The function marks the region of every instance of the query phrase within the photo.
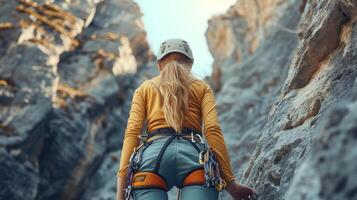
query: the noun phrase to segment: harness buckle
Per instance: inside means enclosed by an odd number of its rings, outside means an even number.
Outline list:
[[[146,134],[147,135],[140,134],[139,137],[142,143],[145,143],[147,141],[148,135]]]

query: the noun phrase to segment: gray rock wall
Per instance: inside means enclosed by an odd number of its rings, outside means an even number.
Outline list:
[[[216,88],[220,120],[230,151],[233,166],[239,181],[255,187],[260,194],[260,199],[357,199],[355,175],[356,163],[354,161],[356,141],[354,137],[357,133],[355,123],[357,76],[356,26],[357,22],[357,2],[352,0],[320,1],[311,0],[305,1],[296,0],[278,1],[248,1],[240,0],[226,14],[213,18],[207,31],[207,39],[215,59],[214,71],[210,80]],[[223,194],[222,199],[230,199],[227,194]],[[230,47],[220,46],[218,44],[226,44]]]
[[[355,0],[320,1],[316,0],[239,0],[225,14],[211,18],[206,35],[210,49],[215,59],[212,76],[207,78],[215,89],[220,121],[230,152],[233,167],[239,181],[255,187],[260,194],[261,199],[310,199],[314,200],[333,199],[357,199],[356,165],[354,161],[356,153],[357,50],[357,4]],[[116,192],[116,171],[132,94],[137,85],[157,72],[154,66],[152,54],[148,46],[139,8],[130,0],[83,0],[46,2],[41,0],[31,1],[0,1],[0,199],[113,199]],[[231,199],[227,193],[223,192],[220,199]],[[170,191],[171,198],[177,191]]]
[[[153,56],[148,46],[139,8],[132,0],[91,0],[57,1],[50,3],[46,1],[10,1],[0,0],[0,6],[0,131],[0,199],[113,199],[116,192],[116,172],[119,165],[120,149],[133,89],[146,78],[152,76],[154,68],[152,62]]]

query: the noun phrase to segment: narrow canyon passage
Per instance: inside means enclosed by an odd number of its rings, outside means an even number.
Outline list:
[[[230,155],[232,167],[238,182],[254,187],[260,195],[259,200],[322,200],[326,199],[347,200],[357,199],[357,165],[354,159],[357,155],[357,0],[320,1],[316,0],[235,0],[217,15],[210,17],[205,30],[187,34],[201,34],[197,46],[205,42],[208,49],[204,55],[200,55],[201,49],[196,51],[198,57],[202,56],[201,64],[212,68],[203,72],[207,76],[202,77],[214,90],[217,103],[219,120]],[[116,176],[133,93],[142,82],[158,74],[155,53],[158,49],[149,38],[159,37],[148,31],[156,21],[145,22],[145,9],[133,0],[58,0],[54,1],[36,0],[0,0],[0,200],[95,199],[116,199]],[[232,199],[225,190],[220,195],[220,199]],[[177,190],[170,192],[170,199],[175,199]],[[194,1],[191,6],[200,6]]]

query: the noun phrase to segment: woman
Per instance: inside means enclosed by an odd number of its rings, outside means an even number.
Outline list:
[[[125,186],[134,186],[131,190],[126,187],[126,192],[130,193],[134,199],[156,200],[167,199],[167,191],[174,186],[180,188],[179,195],[181,199],[209,200],[218,198],[219,190],[223,188],[227,190],[234,199],[255,199],[255,191],[249,187],[236,183],[231,167],[228,153],[217,117],[216,106],[213,91],[207,83],[194,77],[191,73],[193,61],[192,51],[186,41],[179,39],[171,39],[162,43],[158,53],[157,64],[160,74],[149,80],[144,81],[134,92],[130,114],[125,132],[124,140],[119,169],[117,173],[117,200],[124,200]],[[147,131],[150,142],[146,143],[143,148],[139,147],[139,137],[145,120],[147,125]],[[216,184],[203,186],[202,181],[207,181],[214,174],[219,174],[213,178]],[[209,163],[218,163],[215,173],[209,173]],[[212,148],[212,154],[207,153],[208,146]],[[140,165],[134,165],[134,160],[139,160]],[[201,133],[202,123],[205,125]],[[205,139],[203,141],[201,134]]]

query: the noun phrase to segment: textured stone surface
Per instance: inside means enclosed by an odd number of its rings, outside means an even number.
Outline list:
[[[357,75],[357,39],[357,2],[347,0],[329,1],[301,0],[277,1],[248,1],[240,0],[226,14],[212,18],[207,33],[207,39],[215,59],[213,74],[209,79],[216,88],[220,120],[230,151],[233,166],[238,180],[256,188],[260,194],[260,199],[356,199],[355,164],[353,157],[356,153],[356,142],[353,137],[356,131],[354,127]],[[221,199],[231,199],[225,192]],[[345,104],[336,108],[336,104],[341,101]],[[334,149],[325,146],[336,144]],[[248,10],[253,12],[239,12],[239,10]],[[256,24],[252,26],[251,20],[255,20]],[[348,145],[341,142],[349,140]],[[341,171],[343,165],[349,165]]]
[[[215,59],[212,76],[213,84],[218,90],[221,88],[221,84],[217,84],[220,79],[225,80],[230,77],[237,68],[234,63],[250,62],[247,59],[257,51],[261,45],[266,45],[266,39],[276,34],[277,29],[283,30],[288,33],[295,33],[295,26],[297,18],[294,9],[298,10],[298,5],[293,9],[290,7],[293,1],[271,0],[260,1],[242,0],[231,7],[226,14],[216,16],[209,20],[209,26],[206,33],[209,48]],[[293,17],[288,16],[288,11],[293,11]],[[290,19],[283,20],[281,16],[286,16]],[[276,38],[275,41],[280,41],[285,38]],[[221,77],[217,76],[216,73],[222,73]],[[287,24],[290,20],[292,24]]]
[[[312,149],[306,159],[297,170],[293,180],[285,198],[294,200],[301,199],[357,199],[357,182],[353,172],[357,171],[357,165],[353,162],[357,155],[356,143],[357,137],[357,114],[356,116],[357,105],[357,101],[344,101],[326,111],[326,116],[321,123],[321,129],[318,131],[319,135],[314,139]]]
[[[247,167],[247,164],[265,124],[268,116],[269,111],[279,93],[287,75],[289,66],[293,52],[297,45],[298,41],[297,33],[293,31],[297,27],[300,15],[299,6],[300,1],[288,1],[283,4],[271,6],[278,6],[275,8],[266,7],[266,9],[273,9],[281,11],[281,18],[272,17],[267,19],[266,24],[272,24],[259,31],[266,32],[266,38],[259,38],[259,45],[255,51],[250,53],[246,52],[239,62],[233,57],[222,60],[216,60],[220,65],[222,75],[221,79],[223,84],[217,95],[217,102],[220,122],[228,145],[230,150],[231,162],[239,181],[241,181],[243,172]],[[251,13],[249,12],[241,16],[236,16],[229,19],[231,24],[246,24],[245,20],[251,20],[252,16],[245,16]],[[227,15],[231,13],[233,8],[238,9],[242,3],[246,6],[252,4],[241,0],[238,4],[231,8]],[[250,46],[243,43],[239,43],[235,45],[243,51],[247,51]],[[226,18],[216,17],[209,24],[221,23],[221,20],[227,20]],[[239,41],[245,40],[246,34],[235,34]],[[222,198],[229,198],[227,193],[223,193]],[[208,43],[215,39],[208,37]],[[214,83],[214,78],[210,80]],[[256,15],[253,11],[252,14]]]
[[[266,200],[293,199],[357,199],[356,167],[356,158],[357,62],[357,2],[353,0],[322,1],[316,0],[240,0],[224,14],[211,19],[206,35],[210,49],[215,59],[212,76],[207,78],[215,89],[220,122],[229,148],[233,167],[239,181],[256,188],[261,198]],[[149,49],[138,6],[130,0],[90,0],[56,1],[49,3],[43,0],[31,1],[0,1],[0,199],[114,199],[117,167],[122,139],[133,89],[145,79],[157,72],[154,66],[152,53]],[[227,192],[223,192],[220,199],[231,199]],[[173,190],[169,195],[173,200],[177,191]]]
[[[113,199],[116,192],[116,174],[124,130],[128,114],[130,99],[134,88],[146,78],[152,76],[154,67],[152,63],[153,57],[146,41],[146,36],[141,19],[141,13],[138,6],[130,0],[107,0],[99,1],[91,0],[57,1],[53,4],[46,1],[1,1],[0,0],[0,105],[0,183],[0,199]],[[97,177],[105,177],[105,180]]]

